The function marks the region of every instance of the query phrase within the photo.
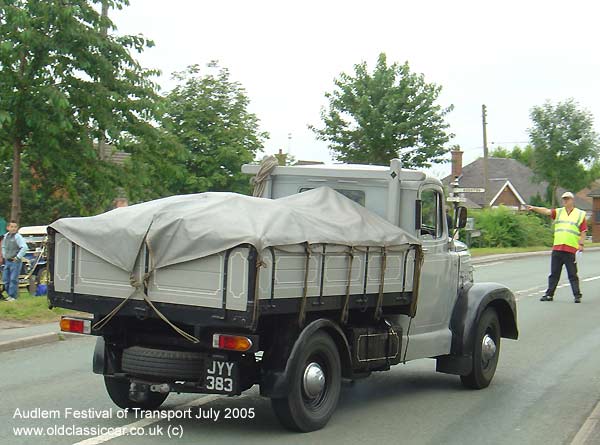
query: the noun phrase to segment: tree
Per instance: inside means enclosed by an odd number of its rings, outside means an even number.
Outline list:
[[[519,146],[515,146],[511,151],[505,148],[500,146],[495,149],[491,154],[492,157],[507,158],[514,159],[523,164],[529,167],[533,167],[533,147],[528,143],[522,150]]]
[[[548,181],[552,195],[553,204],[556,204],[557,188],[563,187],[575,192],[589,185],[597,168],[588,169],[599,157],[599,141],[598,136],[593,129],[593,116],[589,111],[580,109],[573,98],[553,106],[549,101],[542,106],[534,107],[531,111],[530,116],[534,125],[528,130],[533,150],[533,169],[537,179]]]
[[[7,168],[12,176],[11,219],[19,219],[21,211],[21,175],[31,188],[28,198],[39,202],[27,202],[31,207],[67,204],[66,213],[88,214],[98,210],[113,191],[119,176],[118,168],[100,160],[94,142],[102,139],[116,146],[124,139],[135,139],[153,131],[152,121],[156,90],[151,78],[155,72],[143,69],[131,55],[131,51],[140,52],[153,43],[139,36],[118,36],[107,33],[108,29],[114,30],[114,25],[93,6],[100,1],[86,0],[4,0],[0,5],[0,143],[5,162],[10,151],[12,160],[0,173],[7,174]],[[120,8],[128,4],[128,0],[103,0],[104,5]]]
[[[142,138],[138,140],[132,140],[121,145],[121,148],[130,153],[131,157],[124,167],[125,173],[120,184],[127,192],[129,199],[133,202],[144,201],[168,196],[183,192],[180,188],[187,176],[185,164],[187,157],[187,150],[176,138],[161,127],[149,138]]]
[[[407,62],[402,65],[395,63],[388,67],[385,53],[381,53],[372,74],[368,73],[366,61],[354,66],[354,75],[342,74],[334,81],[336,89],[325,94],[329,102],[328,108],[321,111],[324,127],[320,129],[310,126],[320,140],[326,141],[335,159],[343,162],[387,165],[392,158],[400,157],[404,167],[428,167],[433,163],[440,163],[449,150],[445,145],[454,136],[446,132],[449,126],[444,119],[454,106],[443,108],[436,103],[442,87],[425,82],[423,75],[412,73]]]
[[[231,80],[228,69],[219,67],[215,61],[207,64],[207,73],[202,75],[199,65],[192,65],[182,72],[175,73],[174,78],[180,83],[165,97],[164,112],[161,125],[185,148],[185,166],[187,174],[177,188],[180,193],[196,193],[206,191],[233,191],[249,193],[249,179],[241,173],[241,165],[252,161],[260,150],[269,134],[259,131],[258,118],[247,110],[249,101],[244,90],[240,84]]]

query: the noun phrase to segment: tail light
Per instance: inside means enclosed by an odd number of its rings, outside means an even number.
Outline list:
[[[76,333],[83,334],[91,334],[91,324],[92,320],[72,317],[63,316],[60,321],[60,325],[61,331],[66,332]]]
[[[243,352],[250,350],[252,348],[253,344],[251,339],[247,337],[243,336],[220,334],[213,334],[213,348]]]

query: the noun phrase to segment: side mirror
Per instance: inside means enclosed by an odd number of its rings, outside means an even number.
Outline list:
[[[461,229],[466,227],[467,219],[467,208],[463,206],[460,206],[456,208],[455,220],[456,222],[455,226],[457,229]]]

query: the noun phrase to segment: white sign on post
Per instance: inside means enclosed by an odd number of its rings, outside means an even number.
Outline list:
[[[485,192],[485,188],[468,187],[460,188],[462,187],[458,187],[451,190],[455,193],[481,193]]]
[[[466,202],[467,198],[461,197],[447,197],[447,199],[445,199],[449,202]]]

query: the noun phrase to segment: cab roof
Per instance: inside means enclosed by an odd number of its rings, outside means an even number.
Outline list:
[[[357,164],[315,164],[313,165],[287,166],[277,166],[270,174],[274,176],[310,176],[340,178],[373,179],[377,179],[388,180],[393,170],[388,166],[384,166]],[[423,180],[427,177],[425,173],[419,171],[402,169],[400,172],[400,180]],[[260,168],[260,164],[246,164],[242,166],[242,172],[248,174],[257,174]]]

